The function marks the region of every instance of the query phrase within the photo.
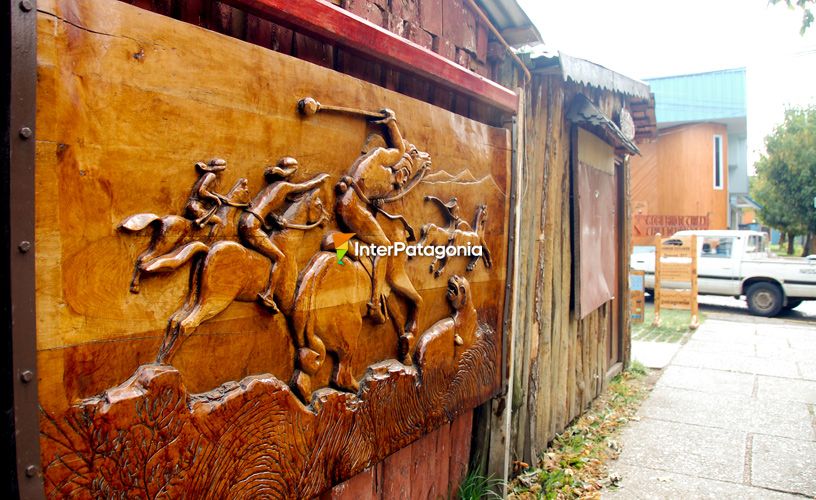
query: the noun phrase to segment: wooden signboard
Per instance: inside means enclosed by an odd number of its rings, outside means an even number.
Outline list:
[[[509,133],[321,67],[111,0],[52,0],[38,2],[38,57],[36,175],[36,326],[42,467],[46,494],[51,497],[309,498],[350,477],[493,396],[499,390],[509,211]]]
[[[689,310],[691,314],[690,329],[696,329],[699,325],[697,295],[698,291],[697,272],[697,236],[662,238],[658,234],[656,238],[654,300],[654,326],[660,326],[660,309],[674,309]]]
[[[645,318],[645,272],[632,269],[630,269],[629,274],[630,306],[630,315],[632,323],[643,323]]]

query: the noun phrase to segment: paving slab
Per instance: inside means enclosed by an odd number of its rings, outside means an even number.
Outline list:
[[[816,381],[760,376],[758,376],[757,387],[757,398],[761,400],[775,400],[816,404]]]
[[[693,338],[686,343],[682,348],[686,351],[704,352],[718,354],[733,354],[745,356],[756,356],[757,345],[753,343],[735,343],[718,341],[704,340],[700,340]],[[784,349],[789,349],[786,345]]]
[[[816,359],[816,346],[813,348],[794,348],[787,346],[778,346],[762,344],[758,344],[754,346],[755,348],[757,357],[791,361],[806,361]]]
[[[773,324],[735,315],[735,321],[707,321],[672,358],[652,392],[638,412],[641,421],[633,421],[621,435],[623,450],[618,461],[608,464],[611,471],[621,470],[623,479],[618,490],[604,492],[604,498],[751,498],[762,499],[816,497],[816,323],[799,322],[792,326],[780,321]]]
[[[671,360],[680,348],[681,344],[675,343],[638,341],[632,341],[632,359],[638,360],[648,368],[661,369],[668,365]]]
[[[751,484],[764,487],[805,495],[812,497],[816,496],[816,442],[803,441],[760,435],[754,435],[752,441]]]
[[[706,368],[737,372],[758,374],[771,376],[796,378],[800,375],[795,362],[750,356],[745,356],[734,354],[722,354],[701,352],[681,349],[673,359],[672,364],[683,366]]]
[[[797,363],[801,377],[801,378],[812,381],[816,380],[816,360],[812,361],[798,361]]]
[[[671,365],[663,373],[657,383],[658,386],[664,386],[685,389],[714,394],[737,394],[749,397],[753,394],[754,385],[756,376],[752,374],[741,373],[718,370]]]
[[[617,464],[610,466],[610,472],[621,476],[621,480],[617,489],[611,489],[604,491],[603,498],[644,500],[663,499],[718,499],[736,498],[750,500],[782,500],[801,499],[800,496],[734,483],[700,478],[685,474],[654,469],[645,467]]]
[[[620,463],[632,466],[640,466],[648,464],[652,468],[686,473],[693,476],[724,481],[742,482],[744,470],[744,458],[747,433],[735,430],[718,430],[713,433],[711,428],[646,418],[638,422],[632,422],[624,431],[621,437],[624,447],[619,459]]]
[[[808,406],[803,403],[775,400],[771,401],[754,399],[749,396],[730,394],[713,394],[674,388],[657,386],[637,414],[644,417],[704,426],[723,430],[728,429],[808,440],[816,440]],[[712,434],[720,431],[711,429]]]
[[[735,322],[731,321],[713,320],[709,319],[704,322],[695,335],[700,334],[708,334],[712,333],[720,335],[754,335],[756,332],[756,325],[748,323]]]
[[[778,325],[764,324],[756,326],[757,335],[770,337],[808,341],[816,341],[816,332],[811,326],[801,325]]]

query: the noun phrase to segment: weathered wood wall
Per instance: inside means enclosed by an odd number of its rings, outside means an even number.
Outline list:
[[[491,423],[491,433],[503,436],[492,440],[494,444],[490,449],[490,470],[501,473],[503,458],[494,447],[504,439],[510,439],[511,459],[532,463],[553,437],[585,410],[590,403],[604,388],[608,375],[618,360],[625,361],[628,356],[628,316],[619,314],[625,300],[617,299],[606,304],[581,321],[575,320],[572,291],[573,253],[570,184],[570,124],[565,117],[570,101],[577,92],[585,93],[607,116],[617,116],[624,100],[618,95],[566,82],[559,76],[534,75],[526,94],[525,127],[525,158],[521,182],[521,227],[519,245],[520,284],[514,300],[518,316],[513,328],[514,369],[512,401],[493,404],[494,411],[508,404],[512,409],[511,436],[504,436],[495,417]],[[626,216],[629,209],[626,188],[628,182],[626,162],[616,168],[619,190],[618,228],[622,230],[618,255],[628,255],[620,250],[628,247]],[[618,258],[618,276],[625,276],[626,258]],[[621,332],[620,345],[613,345],[613,331],[616,327]],[[623,280],[618,278],[619,288],[617,297],[626,297]]]

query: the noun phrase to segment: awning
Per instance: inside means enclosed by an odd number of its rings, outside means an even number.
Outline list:
[[[577,94],[573,99],[567,114],[567,119],[573,123],[580,125],[606,140],[610,144],[624,149],[631,154],[640,154],[639,150],[635,144],[625,136],[618,126],[609,118],[602,113],[587,97],[582,94]]]

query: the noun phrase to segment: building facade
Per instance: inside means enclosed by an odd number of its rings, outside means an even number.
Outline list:
[[[649,244],[657,233],[665,235],[684,229],[713,229],[738,228],[743,220],[742,212],[758,206],[749,198],[747,145],[746,76],[744,68],[703,73],[647,79],[654,94],[658,136],[652,143],[641,146],[642,156],[632,159],[633,238],[635,245]]]

